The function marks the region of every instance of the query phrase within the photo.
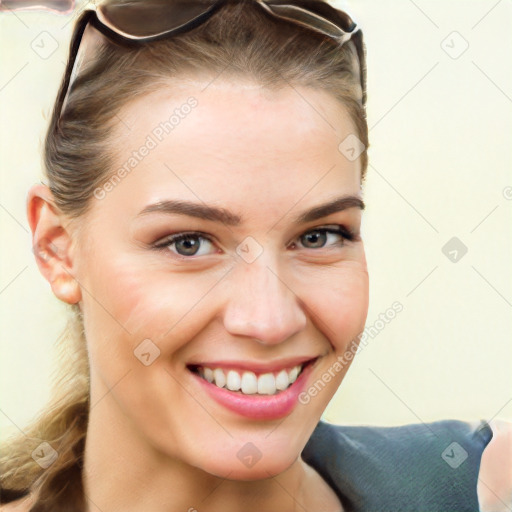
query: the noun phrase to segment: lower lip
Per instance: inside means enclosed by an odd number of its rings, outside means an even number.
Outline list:
[[[218,403],[231,411],[252,419],[269,420],[281,418],[290,414],[298,403],[298,398],[300,394],[306,386],[306,381],[312,369],[313,364],[309,363],[303,370],[294,383],[285,390],[275,395],[246,395],[230,391],[225,388],[221,388],[192,372],[190,372],[199,382],[204,388],[207,393]]]

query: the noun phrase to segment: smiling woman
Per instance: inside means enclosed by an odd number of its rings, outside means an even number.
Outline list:
[[[365,69],[362,33],[348,15],[320,0],[269,1],[233,0],[217,2],[146,0],[132,3],[109,1],[82,15],[76,25],[68,65],[46,137],[45,158],[47,184],[34,185],[28,194],[27,211],[38,267],[59,299],[70,305],[69,365],[63,363],[59,393],[29,431],[29,440],[43,440],[28,446],[26,436],[10,441],[4,452],[1,481],[7,510],[56,511],[268,511],[406,511],[477,510],[485,490],[476,491],[481,461],[494,433],[489,422],[474,424],[453,420],[391,428],[343,427],[319,420],[340,385],[352,361],[352,346],[363,336],[368,308],[368,274],[361,231],[362,188],[367,167],[368,132],[365,113]],[[486,462],[483,481],[495,490],[496,456]]]

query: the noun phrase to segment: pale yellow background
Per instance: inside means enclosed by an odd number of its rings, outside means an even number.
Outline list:
[[[364,29],[368,50],[368,115],[371,142],[369,171],[365,194],[367,205],[363,228],[371,279],[369,326],[396,300],[405,308],[372,339],[357,356],[343,384],[323,416],[336,423],[394,425],[447,418],[470,419],[500,417],[512,420],[512,278],[512,200],[512,153],[510,149],[512,126],[512,4],[507,1],[392,1],[352,0],[348,8]],[[64,326],[64,306],[54,296],[35,265],[25,212],[26,191],[41,178],[40,151],[47,119],[64,68],[73,17],[40,12],[0,13],[0,155],[1,175],[0,198],[1,253],[0,280],[1,371],[0,384],[0,426],[3,436],[23,425],[48,399],[50,376],[54,366],[52,345]],[[455,264],[440,250],[455,235],[469,248],[467,254]],[[59,46],[49,58],[41,58],[32,47],[42,38]],[[449,56],[443,48],[455,53],[466,40],[469,48],[456,59]]]

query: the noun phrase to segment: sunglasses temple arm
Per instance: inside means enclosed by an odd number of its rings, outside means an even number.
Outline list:
[[[84,46],[83,41],[84,37],[84,33],[89,25],[89,22],[94,15],[94,11],[86,11],[77,22],[77,27],[74,32],[70,46],[68,63],[61,89],[59,93],[59,101],[57,105],[57,123],[66,107],[68,100],[70,90],[77,75],[82,65],[84,58]]]

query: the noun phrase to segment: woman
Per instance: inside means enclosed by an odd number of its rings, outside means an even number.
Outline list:
[[[33,186],[28,195],[27,210],[38,266],[57,297],[69,305],[73,315],[59,395],[32,428],[30,448],[25,438],[9,445],[2,467],[5,510],[56,511],[207,511],[476,510],[510,488],[501,473],[507,438],[485,421],[472,425],[455,420],[394,428],[340,427],[319,420],[351,364],[351,348],[363,332],[368,306],[368,275],[360,230],[368,141],[365,113],[365,73],[362,35],[346,14],[321,1],[259,2],[252,0],[211,3],[150,0],[130,4],[108,3],[80,17],[71,47],[70,59],[46,138],[45,161],[48,183]]]

